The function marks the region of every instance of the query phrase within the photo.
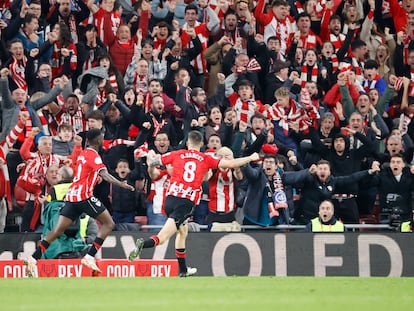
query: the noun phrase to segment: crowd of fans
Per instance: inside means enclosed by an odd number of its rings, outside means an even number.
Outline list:
[[[328,200],[334,204],[336,218],[345,223],[359,223],[361,218],[374,213],[374,204],[380,208],[373,221],[388,224],[403,231],[411,231],[413,177],[409,166],[413,159],[414,71],[414,0],[310,0],[306,1],[264,0],[151,0],[103,0],[98,2],[93,0],[0,0],[0,96],[1,108],[0,181],[1,213],[0,232],[15,220],[5,214],[23,216],[19,229],[23,232],[40,230],[44,221],[42,214],[49,190],[59,182],[59,167],[74,165],[77,152],[87,144],[86,133],[89,129],[101,129],[106,139],[101,154],[107,168],[137,189],[133,192],[101,182],[94,193],[109,209],[116,223],[162,225],[166,219],[162,213],[164,194],[168,181],[170,168],[147,169],[145,157],[150,148],[161,154],[184,147],[188,131],[196,129],[203,133],[207,152],[229,159],[260,152],[263,160],[240,169],[212,171],[204,183],[202,199],[192,218],[195,223],[208,224],[211,230],[240,230],[240,223],[264,226],[286,224],[307,224],[318,215],[321,202]],[[194,173],[189,166],[185,173]]]

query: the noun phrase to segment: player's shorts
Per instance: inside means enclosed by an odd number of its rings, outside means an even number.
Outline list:
[[[60,214],[61,215],[71,219],[75,221],[81,215],[84,213],[95,219],[102,213],[106,210],[105,206],[95,197],[92,197],[86,200],[78,202],[67,202],[66,200],[64,207],[61,209]]]
[[[174,219],[176,224],[177,229],[192,215],[195,204],[190,200],[169,195],[166,199],[164,203],[164,208],[167,216]]]

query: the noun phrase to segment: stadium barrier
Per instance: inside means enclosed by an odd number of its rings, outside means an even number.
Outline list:
[[[393,277],[414,276],[414,250],[412,246],[413,236],[409,233],[385,232],[377,232],[361,233],[357,232],[317,234],[293,232],[285,233],[278,231],[261,231],[254,230],[238,233],[214,233],[198,232],[190,233],[187,242],[187,262],[189,266],[197,267],[199,276],[359,276],[389,276]],[[0,235],[0,260],[16,260],[21,266],[21,259],[33,252],[40,235],[32,233],[10,233]],[[129,252],[133,249],[137,237],[148,237],[150,233],[134,232],[113,232],[106,240],[98,255],[101,259],[118,259],[124,261]],[[170,241],[154,249],[145,249],[140,257],[145,260],[156,260],[175,259],[174,238]]]

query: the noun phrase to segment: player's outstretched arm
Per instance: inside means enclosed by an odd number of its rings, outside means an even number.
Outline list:
[[[252,161],[255,161],[259,160],[259,156],[258,153],[254,153],[249,156],[230,160],[222,159],[219,164],[219,168],[225,169],[226,168],[235,168],[246,165]]]
[[[110,174],[109,173],[107,170],[108,169],[103,169],[99,171],[99,175],[106,181],[113,184],[126,189],[133,191],[135,191],[135,187],[132,187],[134,186],[128,184],[125,182],[120,181]]]

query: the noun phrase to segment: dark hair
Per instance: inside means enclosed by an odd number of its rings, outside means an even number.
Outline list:
[[[86,137],[87,141],[91,144],[95,144],[96,143],[98,138],[101,137],[102,133],[100,129],[91,129],[86,133]]]
[[[57,130],[58,132],[58,133],[62,131],[63,130],[68,130],[72,131],[73,130],[73,126],[71,124],[67,123],[63,123],[59,125]]]
[[[201,87],[194,87],[191,92],[190,96],[193,97],[193,96],[197,96],[199,92],[203,90]]]
[[[265,155],[264,153],[263,160],[268,159],[272,159],[276,162],[274,163],[277,163],[277,160],[275,155],[273,154],[266,153]]]
[[[403,154],[399,153],[393,155],[392,156],[391,154],[390,159],[395,157],[400,158],[402,159],[405,164],[405,160]]]
[[[185,8],[185,12],[184,10],[185,13],[190,10],[195,10],[196,12],[197,13],[198,13],[198,9],[196,5],[192,3],[188,4]]]
[[[152,81],[153,82],[158,82],[163,88],[163,84],[162,80],[156,78],[152,78],[149,82],[150,85]]]
[[[86,117],[87,121],[89,119],[92,119],[104,121],[105,117],[103,112],[100,110],[91,110],[93,111],[89,111]]]
[[[266,124],[266,118],[263,114],[259,113],[255,113],[250,119],[250,122],[252,122],[254,118],[260,119],[264,121]]]
[[[129,166],[129,164],[128,160],[124,158],[121,158],[117,161],[116,166],[120,163],[127,163]]]
[[[270,36],[267,41],[267,44],[270,40],[274,40],[279,42],[280,43],[281,43],[281,39],[279,37],[275,36]]]
[[[340,16],[335,14],[331,16],[329,22],[330,22],[334,20],[340,20],[338,21],[342,22],[342,20]]]
[[[72,98],[74,98],[79,104],[79,99],[77,95],[75,94],[71,94],[67,96],[66,100],[67,102],[67,99]]]
[[[58,40],[60,41],[62,47],[66,47],[66,48],[73,42],[72,35],[71,33],[68,25],[62,21],[58,22],[60,30],[60,35]]]
[[[329,166],[330,167],[331,166],[329,161],[322,159],[323,160],[319,160],[316,164],[317,165],[325,165],[325,164]]]
[[[204,139],[203,140],[203,136],[199,131],[193,130],[189,132],[188,136],[188,140],[192,142],[192,143],[199,144],[203,143]]]
[[[38,20],[38,19],[35,15],[28,13],[27,13],[24,18],[24,22],[23,23],[24,25],[29,23],[34,19]]]
[[[301,12],[303,13],[298,14],[296,18],[296,23],[297,23],[299,19],[303,17],[307,17],[307,18],[311,19],[310,15],[307,13],[305,12]]]
[[[92,24],[87,24],[85,27],[84,31],[86,32],[87,31],[92,31],[92,30],[96,32],[98,32],[98,29],[96,25]]]
[[[363,41],[359,39],[354,40],[351,44],[351,50],[353,51],[364,46],[366,46],[366,43]]]
[[[274,0],[271,4],[272,7],[279,6],[288,6],[288,3],[284,0]]]

